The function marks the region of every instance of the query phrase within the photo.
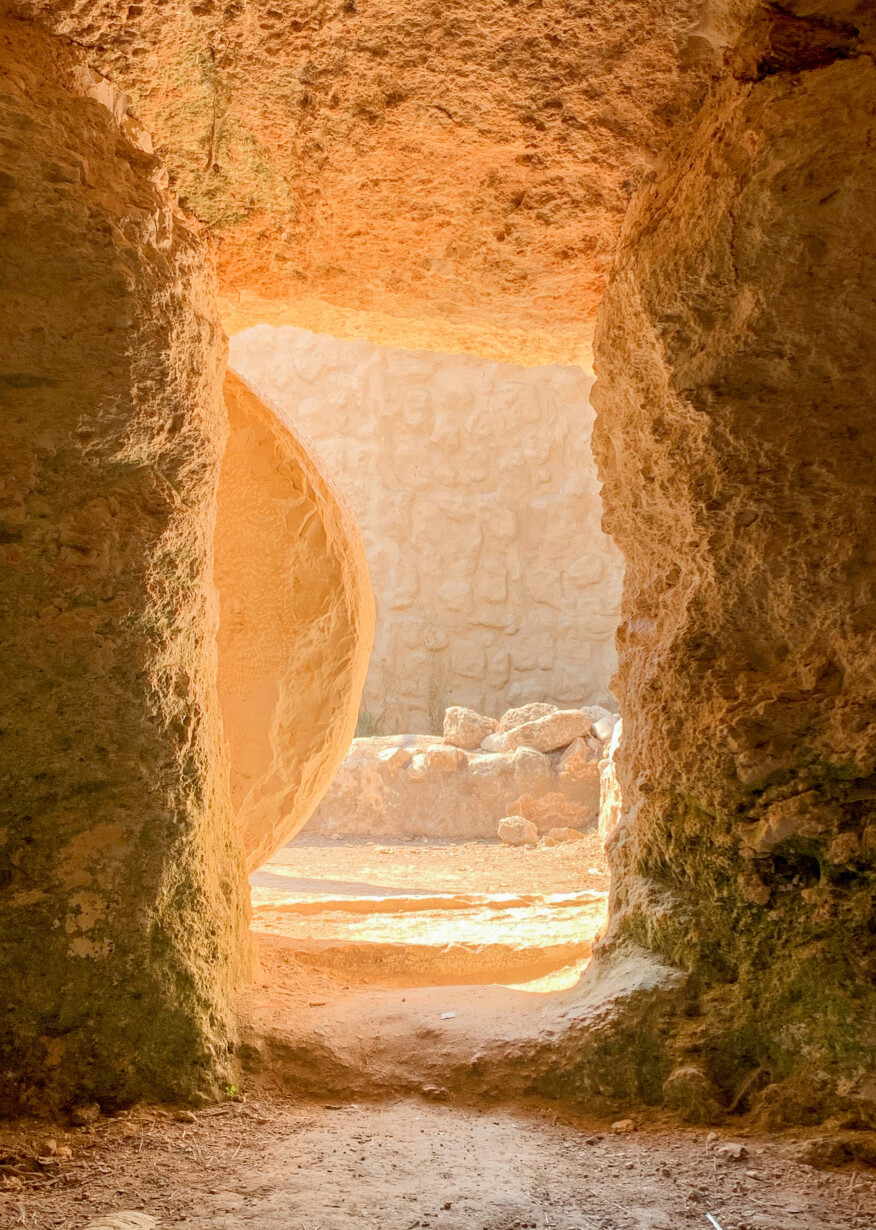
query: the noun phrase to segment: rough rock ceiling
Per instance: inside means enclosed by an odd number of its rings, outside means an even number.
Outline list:
[[[665,146],[670,129],[696,107],[727,34],[696,0],[155,0],[24,0],[16,6],[84,46],[91,64],[129,94],[132,111],[150,131],[182,205],[204,223],[214,241],[227,319],[232,329],[261,320],[306,324],[314,315],[340,336],[357,332],[357,312],[368,312],[374,340],[420,345],[432,340],[535,361],[585,354],[624,209],[633,186]]]

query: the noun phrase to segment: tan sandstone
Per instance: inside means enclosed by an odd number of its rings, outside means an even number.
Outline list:
[[[219,692],[231,766],[231,792],[249,869],[257,867],[306,823],[325,794],[353,736],[373,637],[374,609],[361,537],[347,500],[282,413],[262,402],[238,375],[227,375],[225,393],[231,432],[222,465],[215,539],[216,581],[220,597]]]
[[[770,10],[752,27],[734,78],[729,72],[691,132],[631,208],[600,320],[594,444],[605,485],[606,524],[626,556],[625,598],[618,640],[623,733],[616,760],[626,822],[609,847],[615,878],[609,944],[631,939],[682,971],[694,971],[697,1053],[705,1056],[713,1097],[737,1096],[773,1127],[815,1105],[823,1116],[844,1097],[871,1118],[874,1033],[873,851],[876,667],[873,639],[876,437],[873,433],[876,312],[876,78],[872,53],[861,54],[838,6],[810,5],[794,20]],[[833,842],[847,833],[861,840],[850,872],[831,863]]]

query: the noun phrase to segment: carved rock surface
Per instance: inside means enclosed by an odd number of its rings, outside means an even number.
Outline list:
[[[38,1105],[186,1096],[198,1088],[210,1094],[228,1079],[228,995],[242,965],[246,914],[245,883],[228,793],[216,684],[216,596],[212,581],[212,532],[221,453],[227,430],[222,395],[224,344],[214,305],[215,286],[201,247],[161,190],[156,161],[117,124],[110,92],[98,100],[91,75],[66,46],[23,23],[0,18],[0,126],[4,144],[0,184],[0,400],[4,432],[0,458],[0,715],[0,979],[0,1111],[32,1096]]]
[[[695,971],[703,996],[697,1051],[717,1059],[708,1074],[727,1098],[774,1110],[783,1100],[781,1078],[800,1083],[787,1115],[826,1114],[840,1087],[873,1117],[876,1107],[861,1081],[873,1069],[876,969],[873,922],[876,846],[876,655],[874,651],[876,411],[876,67],[862,54],[804,72],[770,70],[761,80],[723,83],[684,146],[639,196],[629,216],[599,328],[594,446],[605,485],[606,524],[627,557],[619,671],[624,726],[617,767],[628,818],[623,841],[613,842],[612,934],[645,942],[678,967]],[[758,1068],[772,1089],[743,1084]],[[845,863],[831,862],[838,837]]]
[[[231,432],[222,465],[215,541],[216,581],[220,596],[219,693],[230,758],[232,798],[249,868],[257,867],[306,823],[326,791],[352,740],[373,637],[374,611],[364,550],[352,510],[322,465],[281,413],[266,405],[238,376],[228,373],[225,389]]]
[[[309,299],[367,311],[380,325],[402,317],[394,344],[406,345],[405,320],[456,326],[454,350],[519,349],[524,362],[575,361],[587,345],[629,193],[677,123],[701,97],[704,71],[720,59],[720,36],[698,33],[699,13],[690,0],[600,0],[580,12],[564,0],[547,0],[536,8],[481,0],[438,6],[430,0],[400,0],[220,3],[177,0],[131,7],[126,0],[17,0],[19,12],[34,14],[87,50],[90,62],[115,81],[153,137],[183,202],[216,238],[221,285],[236,321],[270,320],[265,311],[290,301],[293,322],[318,327],[307,315]]]
[[[588,434],[594,415],[587,398],[591,381],[580,370],[556,367],[531,370],[486,362],[470,356],[403,351],[263,326],[232,338],[229,362],[314,445],[356,512],[365,544],[378,613],[376,639],[364,693],[360,736],[411,732],[441,734],[444,707],[458,704],[488,715],[548,697],[567,706],[588,701],[613,705],[609,684],[616,662],[614,643],[622,577],[620,554],[601,529],[602,502]]]

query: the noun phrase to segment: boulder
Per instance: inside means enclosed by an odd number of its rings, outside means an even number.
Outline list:
[[[573,742],[577,737],[589,734],[591,724],[589,720],[580,710],[556,710],[516,726],[507,733],[507,748],[527,746],[543,753],[548,753],[564,748]]]
[[[580,830],[570,827],[558,827],[550,829],[545,835],[544,840],[546,846],[553,846],[576,841],[583,839],[584,835]]]
[[[558,762],[560,769],[566,768],[570,771],[586,764],[599,761],[603,755],[602,744],[598,739],[578,737],[563,751]]]
[[[507,743],[507,734],[496,732],[485,737],[480,745],[481,751],[497,754],[502,753],[508,750]]]
[[[534,823],[522,816],[516,815],[505,817],[499,821],[496,832],[503,843],[512,846],[537,845],[538,841],[538,832]]]
[[[443,737],[445,743],[463,749],[474,749],[479,747],[484,739],[496,731],[497,721],[479,714],[474,710],[461,706],[449,706],[445,712],[443,722]]]
[[[516,729],[525,724],[557,712],[557,706],[546,702],[535,702],[520,707],[509,709],[503,714],[498,723],[498,733],[506,733]]]

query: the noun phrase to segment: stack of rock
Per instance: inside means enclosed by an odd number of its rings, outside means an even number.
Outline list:
[[[536,797],[524,795],[512,803],[510,811],[497,825],[497,834],[507,845],[535,845],[543,835],[548,846],[575,839],[582,835],[582,826],[591,824],[600,810],[600,767],[619,718],[600,706],[561,710],[553,704],[539,702],[508,710],[498,722],[461,707],[451,707],[446,712],[444,722],[444,742],[456,746],[500,755],[527,747],[554,759],[561,789]]]
[[[356,739],[325,799],[306,828],[308,833],[329,835],[453,839],[501,837],[507,844],[534,844],[543,838],[548,845],[578,838],[583,830],[595,828],[600,808],[600,767],[618,718],[599,705],[567,710],[548,703],[534,703],[507,711],[498,721],[457,705],[445,712],[442,737],[409,735]]]

